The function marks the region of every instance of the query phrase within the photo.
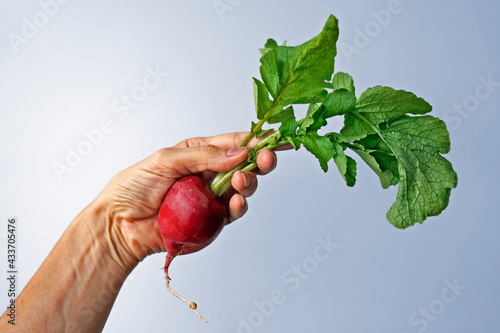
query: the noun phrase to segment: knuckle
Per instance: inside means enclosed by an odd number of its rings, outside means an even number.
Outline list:
[[[151,156],[156,160],[162,160],[166,158],[170,155],[172,148],[163,148],[158,150]]]
[[[190,148],[195,147],[202,146],[206,139],[205,137],[194,137],[196,138],[192,138],[186,139],[180,142],[173,147],[177,148]]]
[[[153,169],[161,169],[168,165],[169,165],[170,162],[172,158],[172,152],[174,148],[163,148],[158,150],[146,160],[149,162],[146,165]]]
[[[209,145],[211,144],[203,146],[200,147],[200,151],[203,153],[209,154],[214,154],[219,152],[220,148],[214,145]]]
[[[183,140],[176,144],[174,147],[181,148],[186,148],[190,146],[190,140],[192,139],[186,139],[184,140]]]

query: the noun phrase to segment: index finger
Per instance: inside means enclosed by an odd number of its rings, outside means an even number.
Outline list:
[[[187,139],[180,142],[173,147],[177,148],[185,148],[202,146],[209,145],[214,145],[223,148],[230,148],[237,147],[249,132],[236,132],[234,133],[228,133],[214,136],[210,137],[199,137]],[[252,147],[267,136],[264,136],[257,139],[254,136],[246,146]]]

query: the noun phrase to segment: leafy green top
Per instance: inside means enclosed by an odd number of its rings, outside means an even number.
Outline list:
[[[252,124],[251,132],[239,146],[245,146],[252,137],[265,135],[272,129],[262,130],[263,124],[280,124],[278,131],[268,136],[253,148],[248,160],[227,174],[219,174],[212,184],[212,190],[219,195],[225,191],[232,175],[237,170],[250,170],[255,167],[256,152],[261,149],[272,148],[288,143],[298,150],[302,145],[318,159],[322,169],[327,172],[328,162],[333,159],[347,185],[354,186],[356,179],[356,161],[344,153],[347,149],[354,151],[378,175],[383,189],[399,184],[396,200],[387,213],[387,220],[396,227],[402,229],[424,221],[426,217],[439,215],[447,207],[452,187],[457,187],[457,176],[450,162],[441,155],[450,151],[449,134],[444,123],[437,118],[427,115],[432,108],[426,101],[410,92],[379,86],[368,89],[356,98],[353,78],[346,73],[338,72],[333,76],[338,32],[338,20],[331,14],[321,33],[307,42],[295,47],[280,45],[270,38],[261,50],[260,69],[262,81],[253,78],[256,113],[259,121]],[[344,126],[339,133],[333,132],[321,135],[317,132],[327,124],[327,119],[334,116],[344,116]],[[304,119],[296,120],[293,108],[293,104],[310,104]]]

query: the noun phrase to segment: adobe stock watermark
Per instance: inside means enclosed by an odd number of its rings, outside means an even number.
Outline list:
[[[19,49],[21,45],[27,45],[31,40],[37,36],[40,30],[47,26],[51,19],[52,19],[60,12],[61,6],[68,4],[72,0],[41,0],[38,2],[40,9],[33,14],[30,18],[24,17],[21,19],[22,25],[19,33],[9,32],[8,37],[11,46],[15,53],[19,53]]]
[[[423,333],[427,330],[430,324],[436,321],[439,316],[443,314],[445,310],[461,296],[462,292],[466,290],[467,286],[459,283],[458,278],[454,278],[453,282],[451,282],[447,279],[443,281],[444,287],[441,291],[438,297],[432,300],[424,306],[419,307],[418,311],[411,313],[409,317],[409,325],[414,328],[413,332]],[[400,333],[409,333],[407,330]]]
[[[239,316],[237,319],[237,324],[236,333],[252,333],[264,324],[265,320],[273,315],[277,306],[284,304],[287,299],[287,293],[297,291],[302,285],[306,281],[316,272],[322,262],[324,262],[333,256],[336,249],[340,248],[340,244],[333,242],[330,235],[326,237],[319,237],[316,239],[317,243],[314,247],[311,254],[303,259],[299,264],[295,264],[283,272],[281,279],[284,287],[273,289],[265,299],[253,301],[254,310],[249,313],[245,316]]]
[[[382,9],[378,11],[371,10],[370,14],[373,19],[366,23],[363,28],[356,26],[354,29],[355,35],[352,44],[341,41],[338,44],[338,49],[341,51],[348,63],[352,63],[352,58],[355,54],[359,55],[361,51],[370,45],[373,39],[379,36],[383,30],[389,26],[392,21],[393,17],[401,13],[404,8],[400,0],[391,0],[386,4],[386,9]]]
[[[224,19],[226,14],[235,11],[233,10],[242,4],[243,0],[214,0],[212,3],[213,7],[219,18],[222,22]]]
[[[446,124],[454,130],[457,130],[462,124],[463,120],[469,118],[471,115],[479,110],[481,103],[489,99],[496,91],[499,86],[500,88],[500,81],[494,81],[492,73],[486,77],[482,76],[477,76],[478,83],[474,89],[474,93],[465,97],[461,103],[455,103],[452,108],[446,110],[443,117]]]
[[[53,161],[51,164],[53,171],[58,180],[62,182],[65,175],[73,172],[94,150],[103,143],[105,137],[115,130],[117,121],[109,117],[105,117],[98,121],[94,128],[87,129],[83,129],[81,133],[81,139],[75,144],[66,146],[66,151],[65,158],[60,161]],[[146,74],[143,78],[141,83],[132,87],[128,93],[122,93],[121,96],[113,101],[110,107],[112,113],[120,120],[124,120],[128,118],[132,110],[136,109],[148,96],[150,92],[158,88],[163,81],[169,75],[161,69],[159,65],[154,68],[146,67]]]

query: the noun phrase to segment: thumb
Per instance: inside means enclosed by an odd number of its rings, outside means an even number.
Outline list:
[[[166,164],[165,167],[177,173],[176,177],[187,176],[185,175],[200,173],[206,171],[225,172],[233,168],[242,162],[247,158],[249,150],[245,147],[233,148],[223,148],[213,145],[184,148],[168,148],[164,160]]]

